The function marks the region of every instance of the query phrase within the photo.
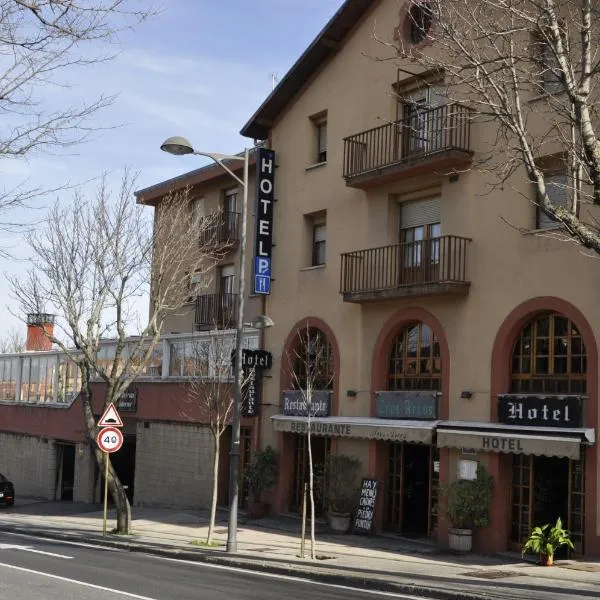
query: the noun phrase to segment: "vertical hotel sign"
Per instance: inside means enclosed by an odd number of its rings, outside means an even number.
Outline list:
[[[253,290],[255,294],[270,294],[271,286],[271,266],[272,244],[275,164],[275,153],[272,149],[257,148],[257,195],[256,218],[255,253],[254,268],[254,283]]]

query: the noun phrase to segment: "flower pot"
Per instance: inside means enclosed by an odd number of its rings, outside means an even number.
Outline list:
[[[544,566],[553,566],[553,555],[540,554],[540,564]]]
[[[450,550],[463,553],[470,552],[472,548],[472,530],[466,529],[449,528],[448,532],[449,546]]]
[[[255,501],[248,501],[247,510],[247,514],[248,518],[254,519],[261,518],[265,517],[267,513],[267,505],[265,502]]]
[[[328,514],[328,519],[329,525],[332,530],[336,532],[345,533],[349,530],[350,526],[351,516],[349,513],[337,513],[329,511]]]

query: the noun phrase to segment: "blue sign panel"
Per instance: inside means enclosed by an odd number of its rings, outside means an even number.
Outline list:
[[[271,262],[269,257],[255,257],[254,274],[254,294],[270,294],[271,284]]]

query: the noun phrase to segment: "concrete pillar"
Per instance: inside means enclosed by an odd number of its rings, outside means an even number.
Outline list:
[[[76,444],[75,457],[75,476],[73,498],[73,502],[90,503],[94,502],[95,472],[95,460],[88,443],[85,442]]]

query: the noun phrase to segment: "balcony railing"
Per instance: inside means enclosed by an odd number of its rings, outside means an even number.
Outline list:
[[[236,212],[221,212],[218,214],[214,214],[209,217],[210,225],[201,228],[199,241],[201,246],[209,246],[235,244],[239,241],[240,223],[240,214]]]
[[[402,173],[408,175],[418,167],[424,168],[424,162],[431,163],[431,169],[452,168],[471,159],[470,144],[470,108],[457,104],[447,104],[442,106],[430,108],[415,107],[408,117],[344,138],[344,168],[343,175],[348,185],[359,187],[367,187],[376,183],[378,178],[385,182],[393,180],[394,174],[398,175]]]
[[[195,323],[196,329],[225,329],[234,327],[236,322],[236,313],[238,298],[238,294],[224,293],[216,293],[197,296],[195,302]]]
[[[437,238],[413,242],[355,251],[341,255],[341,270],[340,289],[345,301],[356,302],[399,297],[466,293],[470,283],[467,276],[469,239],[455,236],[442,236]]]

